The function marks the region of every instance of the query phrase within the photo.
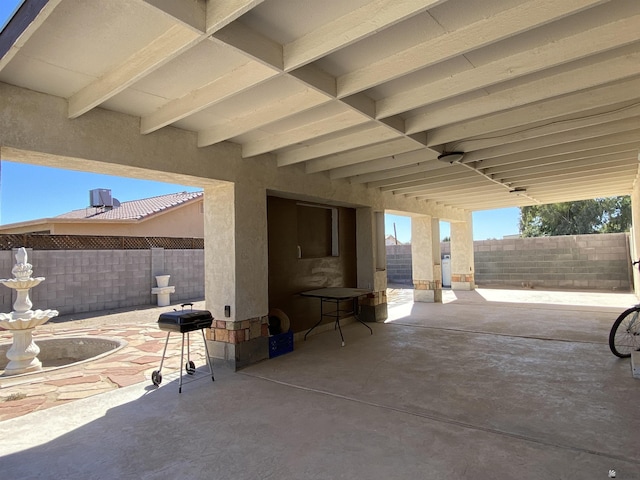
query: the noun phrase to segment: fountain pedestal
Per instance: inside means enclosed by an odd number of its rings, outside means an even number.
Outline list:
[[[0,313],[0,327],[11,331],[13,338],[13,343],[6,355],[10,361],[4,371],[4,376],[26,373],[41,370],[42,365],[37,356],[41,350],[33,340],[32,333],[36,326],[46,323],[49,319],[58,315],[57,310],[31,310],[32,304],[29,298],[29,290],[43,281],[44,277],[31,278],[31,265],[27,263],[27,255],[25,247],[21,247],[15,255],[17,262],[12,271],[15,279],[0,279],[0,283],[17,291],[17,297],[13,306],[15,310],[8,314]]]
[[[13,343],[11,348],[7,351],[6,356],[10,361],[5,368],[4,375],[12,375],[32,372],[37,371],[42,369],[42,365],[36,356],[40,353],[40,349],[33,340],[32,336],[33,328],[21,330],[13,330]]]

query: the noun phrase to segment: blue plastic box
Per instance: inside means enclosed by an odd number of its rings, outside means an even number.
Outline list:
[[[279,356],[293,351],[293,332],[289,331],[281,334],[274,335],[269,337],[269,358],[274,358]]]

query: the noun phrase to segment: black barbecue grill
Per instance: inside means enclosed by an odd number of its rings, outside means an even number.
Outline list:
[[[171,332],[178,332],[182,334],[181,357],[181,367],[184,361],[184,355],[185,333],[187,336],[187,361],[184,365],[188,375],[194,375],[196,370],[194,362],[190,360],[189,339],[189,332],[200,330],[202,334],[207,361],[212,380],[215,380],[204,332],[204,328],[210,328],[214,319],[208,310],[193,310],[193,303],[182,304],[182,310],[162,313],[159,317],[158,324],[160,330],[167,331],[167,335],[163,353],[159,369],[152,372],[152,381],[154,385],[159,386],[162,381],[162,377],[161,372],[166,353],[168,343]],[[182,366],[180,370],[179,393],[181,393],[182,385]],[[184,310],[188,306],[192,307],[188,310]]]

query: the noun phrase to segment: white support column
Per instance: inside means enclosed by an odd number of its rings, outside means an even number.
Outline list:
[[[432,244],[433,279],[434,298],[434,302],[438,303],[442,303],[442,271],[441,260],[440,237],[440,219],[433,216],[431,220]]]
[[[471,212],[467,212],[465,222],[451,222],[451,286],[453,290],[471,290],[475,289],[474,268],[473,233],[472,216]]]
[[[252,183],[243,182],[236,184],[235,190],[236,274],[236,320],[254,319],[268,314],[268,241],[266,189]]]
[[[631,196],[632,222],[630,244],[630,253],[632,261],[637,261],[640,257],[640,182],[636,181]],[[640,297],[640,275],[638,269],[634,265],[633,272],[634,292],[639,299]]]
[[[356,244],[357,266],[357,287],[370,290],[374,289],[375,273],[374,233],[373,213],[371,208],[358,208],[356,211]]]
[[[438,236],[436,241],[434,234],[434,223],[438,225],[437,220],[429,216],[412,217],[412,263],[414,290],[414,302],[442,302],[441,279],[435,276],[435,270],[440,270],[436,266],[434,255],[434,242],[439,243],[439,226],[435,232]],[[437,264],[439,268],[440,262],[439,255],[438,254]],[[439,244],[437,248],[439,251]]]
[[[386,259],[385,227],[384,212],[374,212],[374,226],[375,230],[374,241],[375,252],[376,284],[379,280],[381,282],[380,287],[386,290],[387,286]]]
[[[381,241],[384,246],[384,218],[382,214],[382,229],[380,229],[380,219],[378,213],[367,207],[356,209],[356,243],[358,288],[371,290],[372,294],[367,298],[361,300],[361,319],[365,321],[385,321],[387,316],[386,285],[387,287],[386,270],[378,268],[380,261],[379,257],[380,253],[378,247]],[[386,261],[386,253],[383,249],[384,259]]]
[[[225,319],[225,305],[229,305],[231,309],[231,315],[229,319],[235,318],[235,307],[236,303],[235,292],[235,253],[235,203],[234,198],[235,186],[231,183],[205,188],[204,200],[205,290],[206,306],[215,319]]]
[[[268,270],[266,204],[266,193],[263,189],[230,183],[205,189],[204,203],[205,207],[205,293],[207,309],[211,311],[215,321],[208,335],[211,356],[222,360],[233,369],[268,358],[267,320],[268,306]]]

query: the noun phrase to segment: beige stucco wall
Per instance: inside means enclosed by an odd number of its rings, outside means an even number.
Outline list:
[[[302,164],[278,168],[274,157],[266,155],[242,160],[239,145],[226,142],[198,149],[196,133],[168,127],[147,135],[139,134],[139,118],[97,108],[74,120],[67,119],[67,100],[0,83],[0,159],[195,186],[205,189],[205,242],[207,307],[220,319],[225,305],[231,305],[234,319],[250,318],[267,314],[268,307],[266,194],[270,191],[293,197],[358,208],[365,207],[377,211],[390,210],[420,215],[427,215],[450,221],[467,221],[466,212],[429,202],[397,196],[343,180],[330,180],[326,173],[307,175]],[[367,275],[371,279],[373,261],[367,257]],[[233,202],[231,206],[223,206],[216,198]]]

